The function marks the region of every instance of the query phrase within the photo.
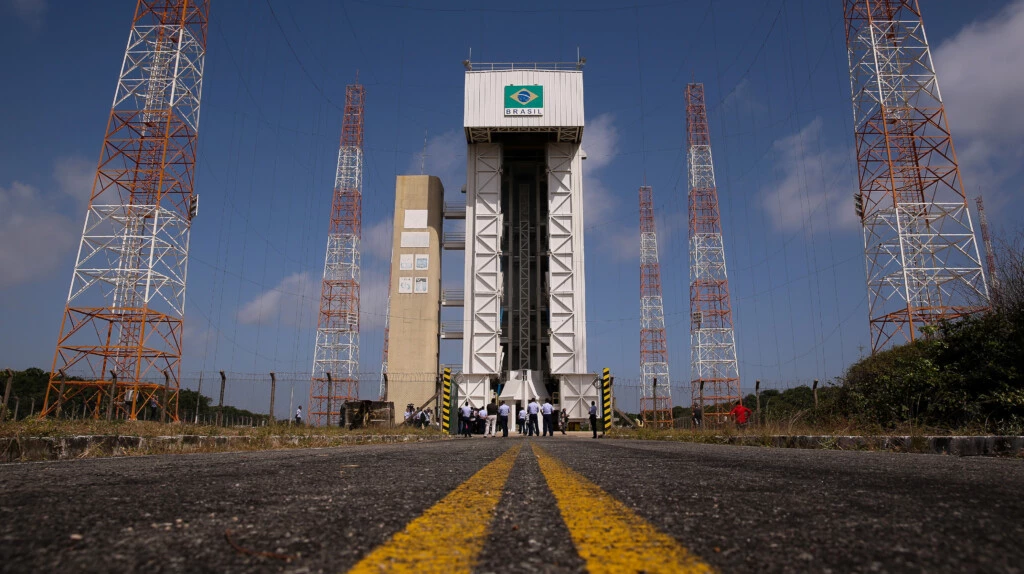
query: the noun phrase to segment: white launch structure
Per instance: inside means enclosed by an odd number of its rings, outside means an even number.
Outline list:
[[[465,311],[463,335],[463,373],[458,386],[458,399],[479,407],[495,398],[523,405],[531,398],[551,398],[574,419],[586,419],[590,402],[599,400],[595,375],[587,370],[582,185],[584,109],[581,63],[559,64],[482,64],[466,62],[464,128],[468,143],[467,158],[465,270]]]

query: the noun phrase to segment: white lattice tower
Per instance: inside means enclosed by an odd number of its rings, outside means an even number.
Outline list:
[[[176,421],[190,229],[198,208],[198,198],[194,193],[196,149],[208,23],[209,1],[167,0],[160,2],[138,2],[123,61],[80,242],[42,415],[52,413],[63,401],[83,393],[94,417],[107,405],[109,415],[134,419],[153,397],[166,405],[170,418]],[[59,372],[76,379],[61,383]]]
[[[336,424],[343,401],[358,399],[360,284],[361,192],[363,164],[363,119],[365,90],[361,84],[346,86],[346,97],[325,261],[308,411],[311,425]]]
[[[672,427],[672,405],[665,322],[653,200],[653,189],[649,186],[641,186],[639,192],[641,241],[640,276],[641,328],[640,334],[641,378],[641,417],[645,422],[666,427]]]
[[[705,416],[722,417],[730,408],[730,404],[740,399],[739,375],[718,198],[716,186],[703,84],[688,84],[686,89],[687,111],[687,154],[689,173],[689,244],[691,333],[691,400],[704,408]]]
[[[982,266],[951,136],[917,0],[844,0],[844,9],[852,94],[859,187],[855,205],[863,225],[872,349],[874,353],[895,340],[912,341],[922,336],[919,328],[986,309],[989,302]]]

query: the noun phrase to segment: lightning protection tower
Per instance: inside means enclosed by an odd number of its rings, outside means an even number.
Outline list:
[[[690,189],[688,198],[689,212],[689,246],[691,334],[691,404],[700,405],[710,420],[724,419],[732,404],[741,399],[738,367],[718,197],[714,173],[703,84],[691,83],[686,86],[687,150]]]
[[[640,334],[641,378],[642,389],[641,406],[641,417],[645,423],[657,427],[671,428],[673,424],[671,391],[662,290],[653,204],[653,189],[649,186],[641,186],[639,192],[641,240],[640,275],[641,329]]]
[[[135,419],[154,396],[166,407],[171,419],[176,421],[190,229],[198,207],[198,196],[194,194],[196,151],[209,12],[209,0],[164,0],[157,2],[139,0],[136,7],[86,213],[84,227],[58,339],[42,415],[56,412],[66,400],[80,395],[97,418],[105,406],[107,417]]]
[[[364,86],[357,84],[347,85],[337,168],[326,252],[308,412],[311,424],[320,425],[337,423],[342,401],[358,399],[360,284],[361,194],[363,159]]]
[[[990,302],[953,144],[917,0],[843,0],[851,82],[859,187],[854,204],[863,226],[872,353],[881,350],[891,342],[912,341],[920,337],[919,328],[986,309]]]
[[[976,203],[983,242],[986,254],[986,265],[989,279],[991,303],[995,306],[999,306],[1000,283],[996,265],[995,255],[983,202],[982,195],[976,197]]]

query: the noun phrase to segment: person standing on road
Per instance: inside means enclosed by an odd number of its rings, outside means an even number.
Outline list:
[[[491,399],[493,400],[486,406],[487,434],[490,436],[494,437],[499,413],[499,409],[495,399]]]
[[[559,420],[561,433],[565,436],[569,421],[569,416],[566,410],[562,408],[559,414]]]
[[[598,438],[597,433],[597,411],[596,402],[593,400],[589,410],[589,420],[590,424],[593,434],[593,438]]]
[[[510,408],[506,402],[504,402],[498,407],[497,414],[497,423],[498,427],[502,432],[502,438],[508,438],[508,420],[510,412]]]
[[[462,435],[468,438],[471,437],[471,423],[473,410],[468,401],[467,400],[460,410],[460,418]]]
[[[527,419],[529,430],[528,436],[533,436],[538,433],[538,424],[537,417],[540,410],[535,398],[531,398],[529,404],[527,405],[528,417]]]
[[[542,436],[553,436],[553,418],[554,410],[549,398],[547,398],[542,406],[543,422],[543,432]]]
[[[742,429],[747,426],[749,417],[752,411],[743,405],[741,401],[737,401],[736,406],[731,410],[729,414],[734,417],[735,424],[738,429]]]
[[[528,411],[525,407],[519,410],[518,417],[518,430],[519,434],[526,434],[527,430],[527,421]]]
[[[296,411],[295,418],[295,424],[301,426],[302,424],[303,415],[302,411],[302,407],[303,406],[299,405]]]
[[[486,437],[487,429],[488,415],[486,407],[482,407],[477,411],[478,423],[478,428],[481,433]]]

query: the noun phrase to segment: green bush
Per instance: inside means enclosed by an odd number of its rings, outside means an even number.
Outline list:
[[[949,429],[973,428],[993,432],[1021,432],[1024,420],[1024,315],[1019,308],[1003,309],[941,324],[929,338],[898,346],[862,359],[850,367],[843,378],[839,402],[842,409],[861,422],[890,427],[909,424]]]

